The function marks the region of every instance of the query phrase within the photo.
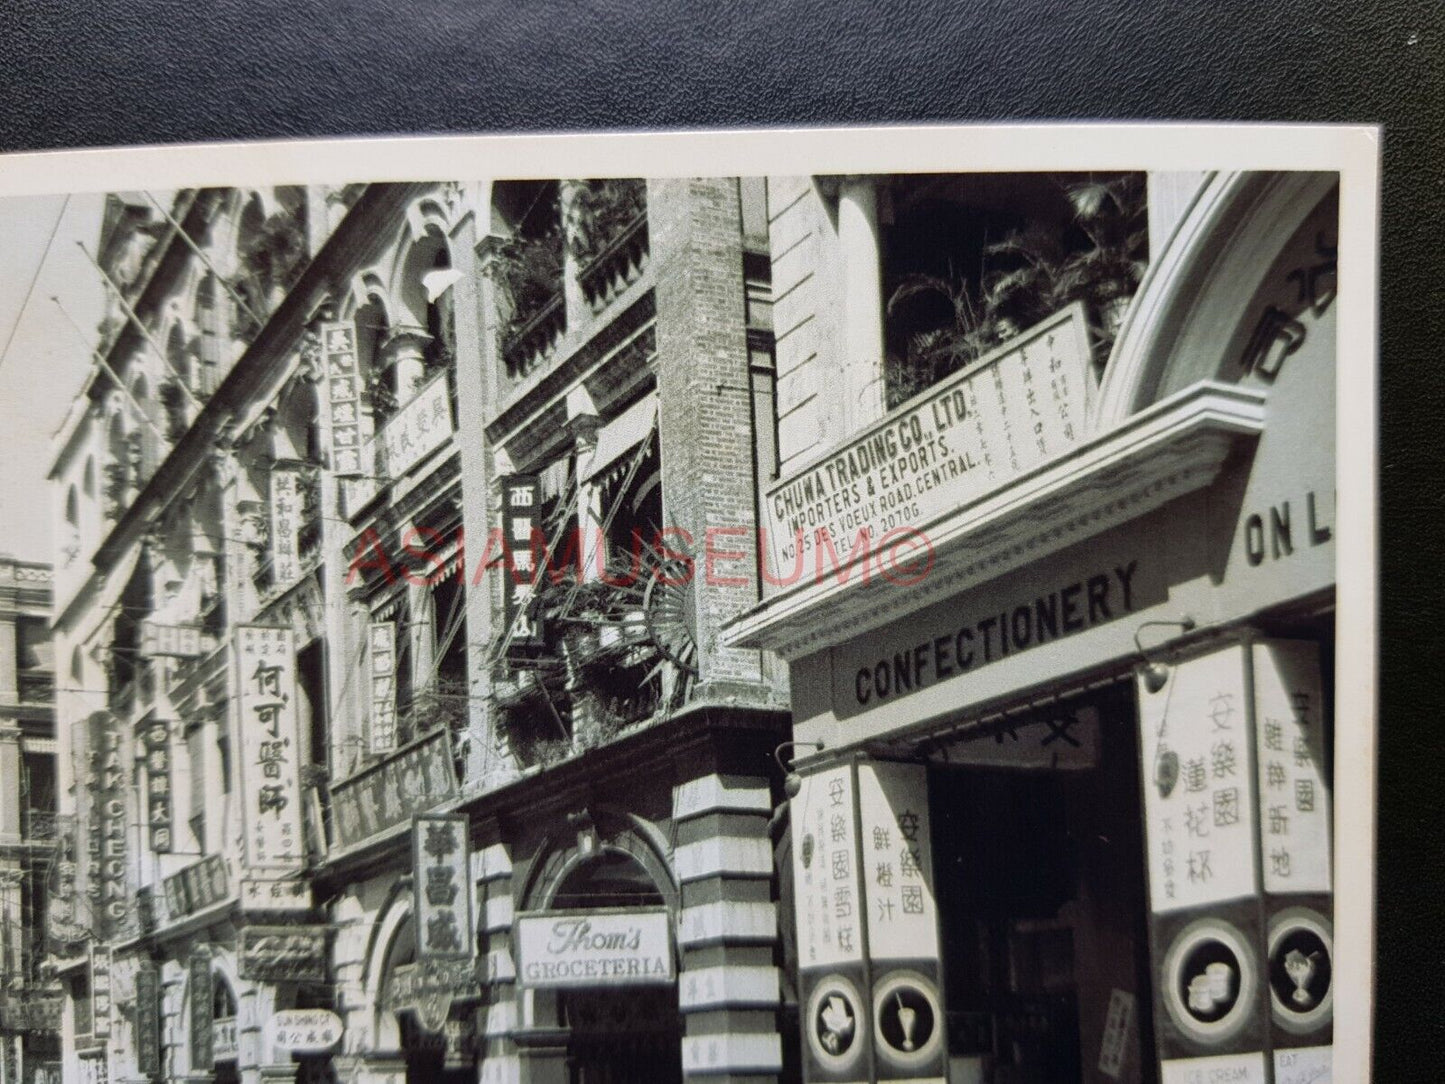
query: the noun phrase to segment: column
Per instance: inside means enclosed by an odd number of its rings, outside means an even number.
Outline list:
[[[842,254],[845,361],[843,435],[854,433],[886,413],[882,279],[876,179],[866,177],[844,177],[839,185],[838,236]]]
[[[563,291],[567,320],[566,326],[570,329],[582,326],[592,315],[581,287],[578,276],[580,266],[572,252],[577,226],[576,202],[586,186],[585,181],[565,179],[559,182],[559,199],[563,237]]]
[[[713,772],[678,786],[673,794],[677,841],[674,861],[681,888],[679,1006],[684,1017],[683,1066],[686,1079],[722,1084],[774,1084],[781,1069],[781,1044],[776,1013],[780,998],[780,976],[773,962],[778,916],[770,895],[773,862],[767,827],[773,804],[766,779]]]
[[[486,952],[483,964],[485,1003],[477,1010],[476,1031],[479,1048],[479,1084],[518,1084],[521,1078],[521,1062],[513,1035],[518,1025],[516,973],[510,942],[513,914],[513,871],[509,847],[497,840],[473,853],[472,862],[479,920]],[[498,828],[492,824],[486,834],[494,836]]]
[[[21,764],[20,731],[18,727],[0,724],[0,845],[13,845],[21,842]],[[13,660],[13,648],[9,654]]]
[[[1209,175],[1201,171],[1151,171],[1147,178],[1147,205],[1150,261],[1157,260],[1178,223],[1183,217],[1193,199]]]
[[[386,366],[394,370],[394,383],[396,400],[399,407],[410,401],[425,380],[425,367],[424,352],[432,337],[422,328],[403,324],[392,330],[381,345]]]

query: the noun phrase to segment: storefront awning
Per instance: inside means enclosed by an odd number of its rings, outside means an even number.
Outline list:
[[[658,396],[653,391],[600,430],[596,447],[592,456],[580,474],[583,481],[590,481],[605,471],[649,436],[655,422],[658,406]]]
[[[931,520],[906,525],[922,544],[916,556],[926,563],[926,572],[914,579],[862,574],[861,567],[830,568],[822,575],[809,563],[794,583],[723,627],[726,646],[769,649],[793,660],[857,638],[888,623],[1144,515],[1185,494],[1205,488],[1215,480],[1235,442],[1255,440],[1264,429],[1266,397],[1262,391],[1203,380],[1036,467],[979,500],[969,502]]]

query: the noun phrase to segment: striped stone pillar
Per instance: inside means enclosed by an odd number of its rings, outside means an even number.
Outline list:
[[[516,971],[510,945],[514,909],[511,852],[503,842],[493,842],[472,852],[472,871],[476,894],[476,910],[484,955],[482,966],[484,1001],[477,1011],[476,1032],[479,1045],[479,1084],[519,1084],[521,1077],[519,1059],[512,1033],[517,1026]]]
[[[674,862],[681,887],[679,1005],[685,1021],[681,1055],[687,1079],[734,1084],[776,1084],[781,1066],[781,1045],[776,1024],[781,980],[773,959],[779,920],[772,894],[773,859],[767,830],[772,801],[766,780],[756,777],[709,774],[677,786],[673,798],[677,837]]]

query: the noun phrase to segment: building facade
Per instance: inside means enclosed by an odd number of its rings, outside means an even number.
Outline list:
[[[48,630],[52,574],[48,565],[0,555],[0,940],[0,1082],[48,1084],[59,1077],[60,989],[44,967],[46,897],[64,857],[57,853],[54,692],[55,678]]]
[[[766,193],[762,181],[560,180],[203,190],[111,196],[94,258],[111,297],[90,376],[57,439],[52,471],[59,545],[53,640],[63,671],[58,788],[75,860],[52,908],[55,964],[65,989],[65,1080],[608,1081],[777,1080],[798,1041],[785,1013],[773,812],[783,795],[775,749],[789,736],[784,673],[761,652],[723,645],[721,626],[761,598],[756,562],[739,552],[726,576],[693,575],[713,534],[754,530],[757,485],[775,472]]]
[[[1335,294],[1338,178],[1332,174],[1219,173],[1061,178],[1071,209],[1043,198],[1040,177],[812,177],[769,188],[781,478],[763,493],[767,599],[725,630],[726,643],[778,652],[789,664],[796,758],[789,817],[804,1081],[1310,1080],[1330,1076],[1334,585]],[[981,280],[949,277],[984,263]]]

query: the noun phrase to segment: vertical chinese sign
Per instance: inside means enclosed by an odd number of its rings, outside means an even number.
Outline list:
[[[1264,1084],[1267,1035],[1263,1026],[1258,863],[1254,785],[1252,715],[1247,679],[1247,647],[1238,644],[1171,666],[1164,687],[1151,692],[1141,675],[1137,690],[1141,731],[1141,769],[1147,852],[1157,1037],[1163,1084],[1182,1084],[1206,1069],[1243,1084]]]
[[[331,468],[337,475],[362,475],[360,454],[361,442],[361,384],[354,326],[346,322],[324,323],[321,329],[326,380],[331,452]]]
[[[190,1036],[190,1062],[194,1072],[209,1073],[215,1061],[213,1005],[214,990],[209,951],[202,946],[193,948],[188,961],[188,989]]]
[[[392,621],[375,621],[369,625],[368,657],[371,688],[370,748],[373,753],[387,753],[396,749],[396,676],[397,662],[396,623]]]
[[[413,839],[414,907],[418,960],[465,959],[473,955],[475,942],[469,876],[470,860],[467,817],[461,815],[419,814],[414,819]]]
[[[273,468],[270,476],[271,552],[273,583],[282,590],[294,583],[300,577],[300,557],[298,537],[301,503],[300,473],[296,469]]]
[[[533,546],[534,533],[541,530],[540,508],[541,504],[539,479],[531,475],[511,475],[502,479],[503,576],[504,626],[510,634],[507,644],[509,650],[528,650],[542,645],[542,632],[531,606],[538,571]]]
[[[871,1011],[877,1080],[906,1080],[919,1084],[945,1084],[946,1032],[942,1001],[937,907],[934,886],[926,769],[921,765],[866,761],[858,765],[858,800],[861,813],[860,870],[865,889],[868,952],[872,982]]]
[[[144,744],[145,768],[146,815],[150,848],[156,854],[169,853],[173,850],[173,799],[171,787],[170,728],[168,722],[155,720],[145,724],[142,735]]]
[[[112,1000],[112,959],[110,949],[92,943],[90,947],[90,988],[92,1027],[91,1035],[97,1039],[108,1037],[110,1033]]]
[[[248,868],[296,871],[305,860],[302,829],[298,763],[298,733],[295,635],[291,629],[244,625],[237,628],[235,645],[239,722],[243,837]]]
[[[1252,644],[1260,817],[1259,824],[1266,922],[1266,980],[1269,988],[1276,1081],[1328,1079],[1332,1056],[1333,969],[1330,776],[1326,756],[1326,717],[1318,645],[1305,641],[1266,640]]]
[[[853,765],[833,765],[803,777],[799,791],[790,802],[794,899],[798,946],[800,1018],[803,1034],[804,1079],[808,1082],[860,1082],[872,1079],[871,1032],[865,961],[863,898],[859,866],[857,790]]]
[[[161,1044],[160,1037],[161,1013],[159,975],[156,963],[143,959],[137,966],[135,977],[134,1030],[137,1072],[144,1077],[154,1079],[161,1075]]]

